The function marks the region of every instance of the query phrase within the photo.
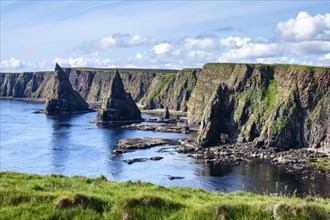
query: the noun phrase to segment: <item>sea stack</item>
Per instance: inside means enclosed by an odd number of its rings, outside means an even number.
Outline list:
[[[104,100],[101,108],[98,112],[96,122],[98,124],[124,123],[135,122],[142,121],[141,113],[133,99],[130,94],[131,93],[126,93],[123,84],[122,80],[119,74],[118,70],[116,70],[112,78],[110,83],[110,87],[108,95]]]
[[[165,106],[163,115],[164,119],[169,119],[170,117],[170,115],[169,110],[167,106]]]
[[[53,83],[52,88],[50,92],[47,97],[46,104],[46,114],[51,115],[55,115],[63,113],[68,113],[85,112],[89,110],[89,107],[86,101],[82,98],[78,92],[73,89],[68,76],[56,62],[55,70],[53,76]]]

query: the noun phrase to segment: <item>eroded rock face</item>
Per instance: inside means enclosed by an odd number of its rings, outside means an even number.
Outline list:
[[[136,104],[129,93],[126,93],[120,76],[118,70],[116,70],[111,80],[109,92],[107,98],[103,101],[101,109],[97,112],[97,118],[96,123],[102,124],[114,122],[118,122],[131,121],[133,122],[142,120],[141,113]]]
[[[306,147],[323,149],[330,152],[330,109],[329,105],[330,101],[329,89],[330,83],[330,67],[314,67],[294,65],[232,64],[218,64],[205,64],[196,85],[188,104],[188,121],[191,130],[199,126],[199,135],[197,140],[204,146],[209,146],[221,143],[249,142],[253,141],[267,146],[285,149]]]
[[[88,111],[88,105],[86,101],[80,96],[78,92],[74,91],[69,80],[68,76],[57,63],[55,69],[53,76],[52,83],[52,87],[50,92],[47,97],[46,104],[46,113],[49,115],[56,115],[61,113],[84,112]]]

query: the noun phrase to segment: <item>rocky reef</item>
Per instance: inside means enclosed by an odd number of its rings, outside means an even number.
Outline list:
[[[329,129],[330,119],[330,94],[329,88],[330,84],[330,67],[315,67],[295,65],[227,64],[214,63],[204,65],[190,99],[188,103],[188,120],[190,128],[199,128],[199,135],[197,139],[202,146],[211,146],[217,144],[249,142],[256,142],[259,146],[263,145],[282,149],[307,147],[312,148],[320,148],[330,151],[330,133]]]
[[[85,112],[89,110],[89,107],[86,101],[80,96],[78,92],[74,91],[69,80],[68,76],[58,64],[56,64],[54,74],[53,72],[52,85],[51,90],[47,97],[46,104],[46,114],[50,115],[54,115],[62,113],[79,112]]]
[[[97,116],[96,123],[100,124],[116,122],[120,122],[129,121],[133,122],[142,120],[141,113],[136,104],[129,93],[126,93],[120,76],[118,70],[116,70],[112,77],[110,81],[110,87],[109,92],[107,98],[103,101],[101,109],[98,110]]]

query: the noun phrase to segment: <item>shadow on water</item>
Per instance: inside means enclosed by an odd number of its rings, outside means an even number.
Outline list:
[[[326,180],[320,179],[313,181],[304,181],[295,175],[286,172],[282,169],[273,165],[267,164],[245,165],[227,166],[216,164],[204,164],[202,169],[196,170],[196,175],[199,176],[208,177],[208,182],[215,187],[216,190],[228,192],[229,191],[242,190],[260,193],[270,193],[301,196],[312,195],[318,195],[324,197],[329,197],[330,187]]]
[[[101,130],[102,130],[102,138],[104,143],[106,143],[107,149],[107,161],[106,166],[107,172],[111,174],[112,177],[116,179],[120,179],[120,175],[123,171],[123,164],[120,157],[121,156],[113,155],[111,150],[116,149],[116,145],[119,140],[123,138],[124,138],[124,134],[125,132],[123,129],[110,127],[103,126]]]
[[[66,168],[66,162],[68,157],[70,157],[70,150],[68,145],[68,141],[70,137],[71,129],[69,129],[73,126],[70,124],[71,119],[76,116],[75,115],[63,114],[55,116],[47,116],[48,120],[52,121],[52,130],[51,149],[51,153],[52,157],[51,161],[52,165],[52,172],[57,173],[64,173]]]

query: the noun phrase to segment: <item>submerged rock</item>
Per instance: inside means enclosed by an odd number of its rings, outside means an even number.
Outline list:
[[[84,112],[88,111],[89,107],[86,101],[80,96],[78,92],[74,91],[70,82],[68,76],[58,64],[56,64],[55,69],[53,76],[53,83],[51,91],[48,96],[46,102],[46,114],[51,115],[56,115],[61,113],[80,112]]]
[[[126,93],[120,76],[118,70],[116,70],[111,80],[109,92],[107,98],[103,101],[101,109],[98,111],[97,116],[96,123],[101,124],[116,122],[133,122],[142,121],[141,113],[136,104],[129,93]]]

